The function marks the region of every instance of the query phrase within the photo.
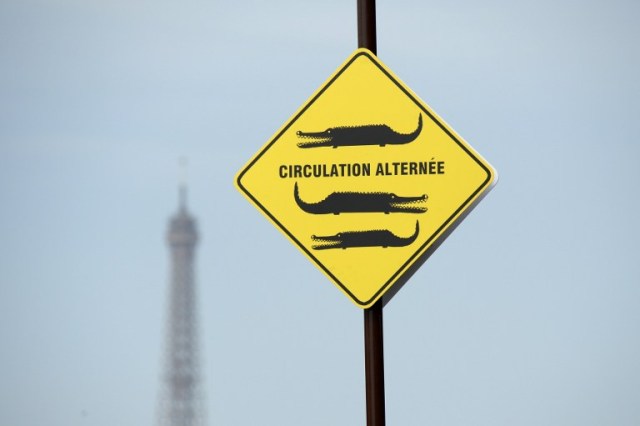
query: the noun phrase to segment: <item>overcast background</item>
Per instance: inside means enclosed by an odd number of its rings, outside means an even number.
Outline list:
[[[189,207],[199,222],[201,234],[197,263],[202,368],[208,425],[365,425],[362,313],[233,188],[233,176],[356,47],[356,1],[272,1],[3,0],[0,9],[0,424],[15,426],[154,426],[162,369],[168,273],[167,220],[177,207],[178,157],[188,157]],[[640,261],[638,211],[640,103],[640,3],[633,1],[378,1],[378,56],[499,171],[500,182],[385,308],[386,405],[388,425],[630,426],[640,424]]]

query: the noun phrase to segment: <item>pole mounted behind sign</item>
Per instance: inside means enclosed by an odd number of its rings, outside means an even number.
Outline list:
[[[365,357],[366,405],[367,426],[385,426],[384,360],[383,337],[383,302],[380,298],[375,304],[364,310],[364,335]],[[365,48],[377,55],[376,26],[375,0],[357,0],[358,42],[358,48]]]

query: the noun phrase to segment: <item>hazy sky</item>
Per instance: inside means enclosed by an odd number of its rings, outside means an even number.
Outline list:
[[[356,47],[356,1],[278,1],[4,0],[0,4],[0,424],[16,426],[154,425],[162,364],[168,273],[167,220],[177,207],[178,157],[189,157],[189,207],[198,220],[201,236],[197,265],[202,366],[208,425],[353,425],[365,423],[362,313],[233,188],[233,176]],[[381,59],[499,171],[500,182],[385,308],[385,350],[387,418],[388,425],[630,426],[640,424],[640,227],[638,220],[640,76],[640,3],[629,1],[439,1],[378,1],[378,52]]]

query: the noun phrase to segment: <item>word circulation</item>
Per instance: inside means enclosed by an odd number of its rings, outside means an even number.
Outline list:
[[[278,169],[279,177],[283,179],[292,178],[296,179],[303,178],[320,178],[373,176],[394,176],[417,175],[440,175],[445,174],[445,161],[433,161],[411,162],[390,162],[378,163],[372,166],[372,163],[345,163],[323,164],[286,164],[280,165]]]

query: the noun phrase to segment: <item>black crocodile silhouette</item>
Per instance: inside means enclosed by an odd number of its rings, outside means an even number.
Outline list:
[[[418,137],[422,129],[422,117],[419,113],[418,126],[413,132],[406,134],[398,133],[385,124],[377,124],[357,126],[347,126],[328,128],[327,130],[318,132],[311,132],[297,131],[297,136],[304,139],[309,139],[309,141],[298,142],[297,146],[301,148],[331,147],[375,145],[379,146],[405,144],[412,142]]]
[[[425,213],[428,208],[416,204],[426,201],[428,197],[424,194],[420,196],[410,197],[405,197],[399,196],[393,193],[379,192],[335,192],[330,194],[320,202],[314,203],[308,203],[300,198],[297,181],[294,186],[294,197],[297,204],[303,211],[313,214],[319,214],[362,213],[375,212],[388,214],[397,212],[406,213]]]
[[[311,246],[315,250],[338,249],[342,249],[362,247],[402,247],[410,245],[415,241],[419,234],[419,223],[417,220],[414,234],[406,238],[394,235],[390,230],[383,230],[353,231],[342,232],[329,236],[320,236],[312,235],[312,239],[320,244]]]

